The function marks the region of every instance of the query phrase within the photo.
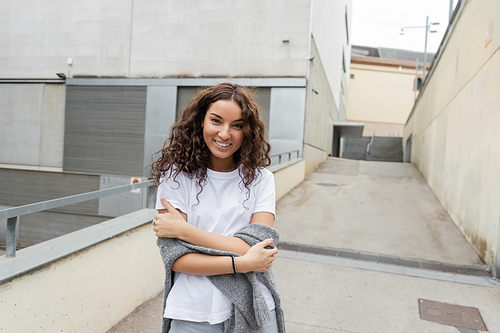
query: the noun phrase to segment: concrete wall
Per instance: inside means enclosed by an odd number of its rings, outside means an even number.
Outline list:
[[[62,170],[63,153],[64,120],[65,84],[34,83],[14,84],[0,83],[0,164],[19,167],[32,167],[36,169],[58,171]]]
[[[427,180],[430,186],[453,220],[473,246],[483,260],[493,267],[494,272],[500,277],[500,171],[500,102],[498,98],[500,89],[500,24],[493,25],[492,40],[486,46],[485,39],[486,31],[491,23],[495,21],[500,22],[500,0],[488,0],[486,1],[467,1],[437,64],[431,73],[417,104],[405,127],[404,142],[412,136],[411,159]]]
[[[348,121],[361,122],[370,122],[370,127],[366,126],[362,135],[371,136],[374,131],[376,136],[403,136],[402,130],[414,103],[414,91],[415,69],[402,68],[399,72],[398,66],[378,66],[352,63],[349,82],[349,91],[347,95],[347,106],[346,117]]]
[[[3,14],[0,23],[0,78],[56,78],[55,73],[61,72],[70,77],[81,76],[155,77],[178,76],[305,76],[307,68],[308,41],[310,10],[310,0],[278,1],[256,0],[249,1],[233,0],[199,0],[195,1],[159,0],[134,1],[130,0],[85,1],[71,0],[22,0],[14,2],[2,2],[0,9]],[[72,59],[72,65],[67,65],[68,58]]]
[[[65,236],[18,252],[17,258],[0,257],[0,266],[3,270],[10,266],[11,261],[17,260],[23,263],[28,259],[34,262],[52,254],[54,248],[64,250],[79,242],[85,243],[88,237],[99,235],[103,228],[111,228],[111,224],[115,223],[115,229],[128,220],[143,220],[141,225],[71,254],[60,258],[0,285],[0,312],[2,316],[0,330],[6,332],[105,332],[140,305],[160,293],[163,287],[164,270],[150,222],[155,210],[139,212],[98,225],[72,235]]]
[[[151,168],[154,158],[154,154],[160,150],[163,146],[165,141],[168,137],[168,133],[172,124],[176,121],[175,114],[177,98],[177,86],[148,86],[147,91],[145,130],[144,144],[143,171],[143,175],[148,177],[151,173]]]
[[[126,78],[197,77],[296,77],[309,79],[306,93],[298,89],[284,93],[288,85],[271,87],[270,139],[273,145],[273,154],[297,149],[304,150],[308,166],[305,170],[311,170],[327,157],[331,149],[332,134],[331,121],[345,121],[345,94],[347,90],[350,58],[349,29],[351,22],[352,1],[304,0],[251,1],[229,0],[205,0],[179,1],[171,0],[121,1],[117,0],[82,2],[74,0],[22,0],[15,3],[5,3],[0,7],[5,14],[0,24],[0,54],[0,78],[55,78],[55,73],[64,73],[69,77],[122,77]],[[148,89],[148,104],[146,114],[156,115],[161,103],[173,105],[174,87]],[[151,153],[166,133],[146,120],[143,169],[149,165]],[[281,125],[286,120],[289,132],[282,136],[283,130],[272,123]],[[25,163],[36,168],[40,165],[30,156]],[[310,94],[314,86],[323,95],[318,99]],[[306,59],[315,54],[317,65]],[[304,119],[304,112],[312,115]],[[293,109],[291,118],[287,109]],[[302,139],[304,132],[308,139]]]
[[[350,41],[348,38],[351,33],[352,5],[352,0],[338,0],[334,1],[326,0],[312,0],[312,35],[318,51],[321,56],[322,65],[337,108],[341,112],[345,112],[341,106],[345,103],[345,96],[348,86],[349,68],[351,53]],[[343,71],[343,60],[345,64],[345,74]]]
[[[306,174],[313,170],[328,157],[332,150],[333,134],[333,122],[340,121],[345,121],[345,94],[347,90],[350,59],[350,42],[348,38],[351,23],[352,1],[348,0],[338,1],[312,0],[312,16],[310,47],[310,56],[314,56],[313,60],[309,61],[309,65],[306,98],[306,108],[304,132],[304,158],[306,162],[305,170]],[[345,64],[345,73],[343,67],[343,60]]]
[[[311,55],[315,57],[311,63],[307,90],[306,111],[304,133],[304,158],[306,161],[305,173],[309,173],[317,167],[320,163],[326,159],[331,151],[332,145],[333,122],[337,120],[342,120],[343,116],[336,105],[334,97],[328,81],[322,61],[322,57],[317,50],[314,37],[312,40]]]

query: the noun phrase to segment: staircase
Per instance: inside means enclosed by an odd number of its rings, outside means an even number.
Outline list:
[[[358,139],[346,138],[342,158],[359,160],[393,162],[403,162],[402,137],[374,137],[369,154],[367,154],[367,148],[370,142],[371,137],[363,137]]]

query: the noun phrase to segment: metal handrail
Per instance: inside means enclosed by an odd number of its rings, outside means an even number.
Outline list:
[[[373,133],[369,143],[368,143],[366,151],[366,156],[369,155],[370,155],[371,147],[373,143],[374,139],[374,134],[376,133]]]
[[[291,158],[292,154],[296,153],[296,158],[299,158],[300,150],[295,150],[291,151],[278,154],[271,155],[270,157],[271,159],[274,157],[278,156],[278,164],[281,164],[282,158],[282,156],[287,155],[288,155],[288,161],[291,161]]]
[[[153,185],[153,181],[143,181],[145,182],[119,186],[112,188],[99,190],[46,201],[0,210],[0,220],[7,219],[6,242],[6,256],[11,257],[15,257],[16,249],[16,235],[17,221],[20,216],[34,213],[69,205],[82,202],[107,196],[117,194],[131,190],[145,188],[149,187]]]

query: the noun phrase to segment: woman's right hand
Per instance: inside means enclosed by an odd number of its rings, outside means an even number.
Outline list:
[[[273,239],[267,239],[253,246],[248,250],[246,254],[240,257],[236,257],[235,260],[236,269],[238,273],[246,273],[251,271],[262,272],[267,272],[272,265],[278,250],[275,246],[273,249],[265,249],[266,246],[270,245],[273,241]]]

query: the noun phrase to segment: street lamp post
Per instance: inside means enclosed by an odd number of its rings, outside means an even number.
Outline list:
[[[426,29],[425,36],[424,58],[423,69],[423,74],[422,85],[425,80],[426,76],[427,52],[427,36],[430,31],[430,33],[434,33],[438,32],[434,30],[430,30],[431,26],[435,25],[439,25],[439,22],[433,22],[429,23],[429,16],[427,16],[426,19],[426,25],[424,26],[417,26],[405,27],[401,28],[401,30],[400,34],[404,36],[404,30],[407,29],[424,28]]]
[[[453,6],[453,0],[450,0],[449,13],[449,23],[451,23],[451,19],[453,14],[454,7]]]
[[[427,16],[426,19],[426,26],[425,41],[424,54],[424,58],[423,75],[422,84],[425,80],[426,74],[427,54],[427,40],[429,28],[429,16]]]

